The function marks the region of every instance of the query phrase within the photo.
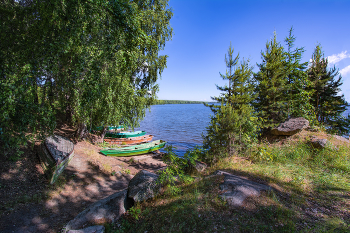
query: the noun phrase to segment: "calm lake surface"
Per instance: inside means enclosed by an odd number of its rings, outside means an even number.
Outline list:
[[[206,128],[210,121],[210,116],[212,113],[209,107],[206,107],[202,104],[169,104],[165,105],[155,105],[151,106],[151,113],[146,109],[146,115],[143,121],[140,122],[140,127],[134,130],[144,130],[149,134],[154,135],[154,140],[162,139],[168,142],[167,145],[171,145],[178,148],[174,150],[176,154],[181,156],[185,153],[187,149],[190,149],[197,145],[202,145],[203,140],[201,135],[206,132]],[[347,116],[350,112],[349,108],[343,114]]]
[[[181,156],[185,153],[187,149],[190,149],[197,145],[202,145],[202,133],[205,133],[207,127],[210,121],[210,115],[212,114],[209,107],[206,107],[202,104],[169,104],[165,105],[155,105],[151,106],[151,111],[146,110],[146,115],[143,121],[140,122],[140,127],[134,130],[144,130],[149,134],[154,135],[154,140],[160,139],[168,142],[167,145],[171,145],[178,148],[174,150],[176,154]]]

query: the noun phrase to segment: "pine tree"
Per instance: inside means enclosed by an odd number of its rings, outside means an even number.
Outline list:
[[[286,61],[284,66],[286,78],[286,89],[285,98],[287,106],[287,117],[303,117],[307,119],[312,122],[314,121],[314,111],[313,107],[310,102],[312,91],[310,89],[311,83],[308,78],[306,70],[308,62],[301,63],[302,55],[305,51],[303,47],[294,49],[295,38],[293,34],[293,28],[291,28],[288,37],[284,38],[287,45],[287,51],[285,51]]]
[[[214,156],[211,160],[215,160],[217,156],[233,155],[236,152],[247,146],[247,145],[255,136],[257,129],[257,119],[254,115],[254,110],[251,104],[254,98],[253,92],[254,88],[250,81],[253,73],[248,61],[242,60],[238,65],[239,55],[233,58],[233,53],[234,51],[231,44],[225,57],[225,61],[227,68],[225,75],[221,74],[219,75],[225,80],[229,80],[229,83],[223,87],[216,87],[223,92],[219,97],[212,97],[213,100],[218,101],[221,105],[208,105],[215,115],[211,118],[211,122],[207,129],[207,134],[204,138],[204,147],[209,148]]]
[[[282,45],[276,40],[276,34],[275,32],[272,40],[267,42],[265,52],[261,52],[262,63],[258,64],[259,72],[255,74],[255,80],[257,83],[256,89],[257,97],[254,105],[259,117],[262,119],[266,128],[275,126],[287,118],[286,103],[286,99],[287,81],[285,71],[285,66],[286,54]]]
[[[349,104],[345,100],[344,95],[339,95],[341,90],[340,87],[342,84],[342,78],[335,66],[328,70],[328,60],[325,58],[320,45],[317,45],[312,56],[311,64],[308,70],[308,78],[312,84],[311,88],[314,90],[311,101],[312,104],[315,109],[316,118],[320,124],[325,125],[328,130],[334,132],[341,134],[345,133],[349,133],[350,129],[349,128],[350,118],[344,118],[342,115],[346,108]]]

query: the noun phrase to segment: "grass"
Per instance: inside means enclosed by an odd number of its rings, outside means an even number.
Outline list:
[[[243,208],[230,208],[219,196],[219,184],[224,181],[222,176],[205,178],[193,183],[179,186],[180,190],[177,195],[172,195],[167,192],[153,200],[138,204],[134,209],[119,220],[116,224],[108,225],[106,232],[350,232],[350,158],[349,147],[337,146],[338,150],[330,148],[316,150],[306,143],[299,141],[283,144],[273,145],[266,143],[260,145],[250,152],[249,157],[242,158],[236,157],[224,159],[209,169],[206,175],[216,170],[224,170],[230,173],[247,177],[254,181],[266,183],[274,188],[273,192],[263,194],[258,198],[248,198]]]

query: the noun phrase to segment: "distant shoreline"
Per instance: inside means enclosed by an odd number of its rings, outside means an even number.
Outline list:
[[[196,104],[211,103],[215,103],[213,102],[198,101],[194,101],[180,100],[156,100],[154,104],[152,105],[156,105],[173,104]]]

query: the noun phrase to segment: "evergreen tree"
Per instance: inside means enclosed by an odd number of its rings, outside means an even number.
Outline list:
[[[265,52],[261,53],[263,62],[258,64],[259,72],[254,76],[257,83],[256,90],[258,97],[254,103],[256,110],[264,123],[265,128],[274,127],[289,118],[294,117],[304,117],[311,121],[314,121],[314,114],[313,107],[310,102],[312,91],[310,88],[311,83],[308,78],[306,72],[307,66],[307,62],[301,63],[302,54],[304,53],[304,48],[294,48],[295,37],[293,35],[293,28],[291,28],[288,35],[285,39],[287,50],[276,40],[276,33],[271,41],[267,42]]]
[[[272,40],[267,42],[265,52],[261,52],[262,63],[258,64],[259,72],[255,74],[255,81],[257,82],[256,89],[257,97],[254,103],[255,108],[258,115],[262,120],[266,128],[276,126],[287,118],[288,113],[286,110],[286,99],[287,81],[285,71],[286,54],[282,45],[276,40],[276,34],[275,32]]]
[[[307,62],[301,63],[302,55],[305,51],[303,47],[294,49],[295,36],[294,38],[293,33],[293,28],[291,28],[288,37],[284,38],[287,45],[287,51],[285,51],[285,57],[286,61],[284,66],[286,78],[286,87],[285,98],[287,106],[287,117],[303,117],[307,119],[312,122],[314,121],[314,111],[313,107],[310,102],[312,91],[310,89],[311,83],[308,78],[306,70],[308,64]]]
[[[350,129],[349,128],[350,118],[344,118],[342,115],[346,108],[349,104],[345,100],[344,95],[339,95],[340,87],[342,84],[342,78],[335,66],[327,70],[328,60],[325,58],[320,45],[317,45],[312,56],[311,64],[308,70],[308,77],[312,85],[311,87],[313,91],[311,102],[315,110],[316,118],[318,122],[326,126],[329,131],[335,132],[340,134],[349,133]]]
[[[250,81],[253,73],[248,61],[242,60],[237,67],[239,59],[239,54],[233,59],[233,49],[230,44],[228,53],[225,57],[225,61],[227,68],[225,75],[221,74],[219,75],[225,80],[229,80],[229,83],[223,87],[216,87],[223,92],[219,97],[212,97],[213,100],[218,101],[221,105],[211,104],[205,104],[210,107],[214,114],[211,118],[210,124],[207,128],[207,134],[204,138],[204,147],[210,149],[210,153],[213,157],[211,158],[212,162],[216,160],[218,156],[232,155],[236,152],[246,147],[254,139],[257,128],[257,119],[254,115],[254,110],[251,104],[254,98],[253,94],[254,88]]]

